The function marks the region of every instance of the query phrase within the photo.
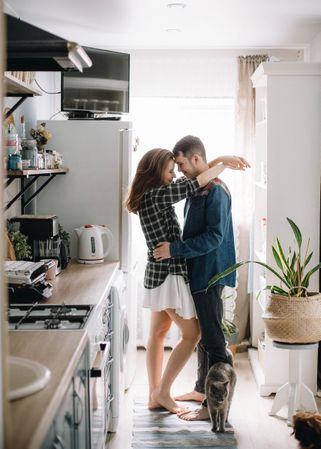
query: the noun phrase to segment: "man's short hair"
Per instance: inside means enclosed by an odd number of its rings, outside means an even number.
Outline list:
[[[189,160],[194,154],[199,154],[203,159],[206,163],[206,154],[204,145],[198,137],[190,135],[187,135],[178,141],[175,145],[173,151],[174,157],[178,156],[180,152]]]

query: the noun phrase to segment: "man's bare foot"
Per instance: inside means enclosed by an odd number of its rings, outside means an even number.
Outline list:
[[[179,406],[170,396],[166,394],[163,394],[157,389],[152,393],[151,397],[151,401],[148,403],[151,404],[151,402],[153,406],[152,408],[158,408],[162,407],[172,413],[177,413],[182,412],[187,410]],[[151,408],[150,406],[148,407]]]
[[[182,395],[176,396],[174,398],[175,400],[182,401],[190,401],[203,402],[203,401],[205,398],[205,394],[203,394],[194,390],[192,391]]]
[[[188,411],[182,412],[178,414],[179,418],[188,421],[208,420],[210,418],[209,415],[208,408],[206,407],[202,407],[191,411],[192,410]]]

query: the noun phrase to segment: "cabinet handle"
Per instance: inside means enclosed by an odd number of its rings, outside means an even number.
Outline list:
[[[74,424],[77,428],[82,421],[83,417],[84,406],[83,408],[83,402],[77,392],[74,392],[75,402],[77,401],[77,404],[75,404],[75,420]],[[80,407],[80,413],[78,413],[79,409]],[[78,417],[79,414],[79,419]]]
[[[99,368],[91,368],[90,373],[90,377],[93,378],[97,378],[102,377],[102,370]]]

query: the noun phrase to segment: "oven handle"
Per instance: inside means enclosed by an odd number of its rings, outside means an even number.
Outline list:
[[[103,371],[107,363],[107,359],[110,355],[110,342],[106,341],[100,341],[98,344],[100,349],[98,350],[92,367],[90,371],[90,376],[91,378],[95,378],[102,377]]]

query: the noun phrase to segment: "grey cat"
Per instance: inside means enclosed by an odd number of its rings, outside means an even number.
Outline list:
[[[234,369],[230,363],[216,362],[209,370],[206,378],[205,387],[205,391],[207,400],[207,404],[212,424],[212,432],[225,432],[225,425],[228,418],[230,408],[236,382],[236,374]]]

